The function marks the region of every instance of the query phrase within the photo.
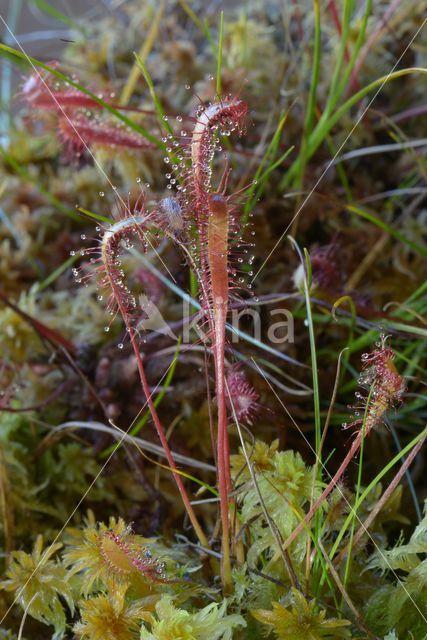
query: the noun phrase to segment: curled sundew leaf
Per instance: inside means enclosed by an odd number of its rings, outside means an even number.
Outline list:
[[[339,638],[351,638],[348,627],[351,623],[347,620],[335,618],[326,618],[326,610],[317,610],[315,601],[308,601],[298,590],[292,589],[292,604],[290,608],[274,601],[272,610],[266,610],[260,609],[252,611],[252,615],[259,621],[273,628],[278,640],[335,640]]]

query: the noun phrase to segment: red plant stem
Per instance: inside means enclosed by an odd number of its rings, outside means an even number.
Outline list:
[[[220,505],[222,528],[222,576],[225,589],[230,589],[231,585],[230,541],[229,528],[229,496],[231,488],[231,481],[229,459],[229,448],[227,424],[227,414],[224,359],[225,355],[225,327],[228,308],[228,236],[229,228],[227,200],[219,195],[212,195],[210,199],[208,223],[207,259],[209,263],[212,311],[211,324],[214,330],[214,342],[213,347],[216,383],[216,394],[218,410],[217,454],[218,476],[218,486],[220,497]]]
[[[396,401],[400,400],[405,387],[403,378],[399,375],[393,362],[394,354],[391,348],[385,346],[386,337],[381,335],[381,348],[369,354],[362,355],[364,370],[373,368],[375,375],[365,408],[364,420],[356,420],[352,425],[361,424],[356,436],[350,449],[337,471],[322,494],[313,504],[307,514],[284,543],[285,550],[308,524],[318,509],[334,488],[344,473],[351,460],[357,453],[361,445],[363,438],[367,436],[376,425],[380,423],[386,410],[394,405]]]
[[[217,404],[218,409],[217,446],[217,479],[220,501],[222,538],[221,574],[224,592],[231,593],[232,589],[230,550],[230,519],[229,515],[231,483],[227,421],[226,387],[225,376],[225,325],[228,308],[229,286],[228,258],[229,220],[228,200],[224,196],[229,172],[226,170],[217,193],[211,193],[211,159],[216,147],[214,131],[219,127],[224,126],[234,128],[241,125],[247,112],[247,105],[239,100],[219,100],[199,114],[193,130],[191,146],[191,169],[188,179],[193,194],[190,209],[191,219],[195,222],[199,238],[199,272],[202,277],[200,282],[203,307],[207,315],[212,342],[215,370]]]
[[[403,463],[391,482],[367,517],[365,521],[363,522],[354,536],[352,542],[353,550],[359,540],[367,531],[373,521],[391,496],[398,485],[402,477],[418,454],[425,442],[426,438],[423,438],[416,444]],[[348,550],[348,544],[334,560],[334,564],[339,564],[344,558]]]
[[[174,474],[175,481],[181,496],[184,506],[198,538],[203,547],[209,547],[209,543],[198,521],[183,483],[170,450],[163,426],[162,426],[152,399],[152,394],[146,376],[141,356],[139,349],[137,337],[132,327],[126,320],[127,316],[125,310],[121,308],[121,303],[118,299],[118,304],[120,312],[125,321],[126,326],[130,340],[136,359],[141,385],[146,398],[149,409],[168,463]]]
[[[139,236],[138,224],[143,225],[147,223],[147,216],[142,215],[122,219],[107,230],[104,236],[101,248],[101,259],[104,266],[110,289],[125,324],[136,359],[140,381],[159,438],[169,465],[173,473],[175,481],[185,508],[199,541],[203,547],[209,547],[209,543],[198,521],[185,488],[169,447],[165,432],[158,415],[152,399],[152,393],[149,386],[139,348],[137,336],[130,321],[129,314],[120,287],[114,275],[116,255],[121,238],[127,233],[132,232]]]
[[[351,447],[339,468],[323,492],[313,504],[304,518],[297,526],[283,544],[283,549],[286,550],[303,530],[310,522],[318,509],[330,494],[333,490],[345,472],[350,462],[356,455],[361,445],[362,438],[366,436],[366,431],[360,430],[355,438]]]
[[[231,568],[230,555],[229,512],[229,496],[231,485],[229,459],[229,449],[227,423],[227,415],[225,385],[224,352],[225,330],[223,331],[221,327],[217,327],[215,337],[214,356],[216,380],[216,394],[218,409],[217,459],[218,471],[218,486],[220,498],[220,507],[222,527],[222,574],[224,586],[227,590],[229,586]],[[218,312],[216,323],[223,323],[225,329],[225,316],[222,310]]]

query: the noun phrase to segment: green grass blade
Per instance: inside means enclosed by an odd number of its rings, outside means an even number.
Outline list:
[[[306,319],[309,335],[310,353],[312,369],[313,396],[314,410],[315,442],[315,451],[316,459],[315,466],[317,479],[321,480],[322,461],[321,440],[322,442],[320,400],[318,370],[316,345],[314,324],[311,307],[310,290],[311,275],[312,271],[308,252],[305,248],[303,257],[297,244],[293,238],[289,236],[291,243],[297,252],[304,269],[304,295],[306,311]],[[314,534],[317,540],[320,534],[321,516],[319,509],[314,516]],[[316,560],[316,565],[312,570],[316,573],[319,563],[322,564],[319,556]],[[317,594],[317,586],[314,587]],[[313,484],[313,493],[314,491],[314,482]]]
[[[258,198],[259,198],[264,188],[266,180],[273,170],[282,164],[286,158],[292,151],[295,147],[290,147],[281,157],[278,161],[274,162],[274,166],[272,169],[272,164],[276,155],[280,143],[282,132],[288,116],[288,112],[281,114],[278,124],[270,142],[267,147],[255,173],[253,183],[248,190],[243,211],[243,221],[247,222],[249,214]],[[269,162],[267,169],[263,172],[265,165]]]
[[[317,87],[319,83],[322,37],[320,18],[320,4],[319,0],[313,0],[314,26],[314,46],[310,88],[308,96],[307,107],[305,118],[304,128],[299,156],[301,161],[299,165],[299,170],[293,181],[296,188],[302,191],[304,182],[304,174],[307,161],[307,151],[308,143],[313,127],[316,109],[317,97]]]
[[[355,498],[355,504],[357,504],[361,491],[362,484],[363,462],[364,448],[366,429],[366,422],[368,415],[372,396],[374,389],[374,385],[372,383],[368,396],[365,408],[361,430],[362,430],[362,436],[360,445],[358,467],[358,471]],[[352,519],[350,527],[351,527],[347,558],[345,567],[343,584],[346,586],[348,581],[352,560],[351,552],[353,544],[353,539],[355,531],[357,509],[353,508],[351,512]]]
[[[77,23],[46,0],[31,0],[31,3],[35,5],[36,7],[47,15],[61,22],[67,26],[73,29],[81,31],[83,30],[82,26]]]
[[[110,218],[108,218],[100,214],[95,213],[88,210],[82,207],[78,207],[77,211],[79,211],[90,218],[93,219],[104,222],[108,224],[113,224],[114,220]]]
[[[308,144],[307,153],[307,161],[312,157],[324,140],[326,136],[331,130],[352,107],[375,89],[379,90],[389,82],[408,75],[419,73],[423,75],[427,74],[427,69],[420,67],[409,67],[411,68],[400,69],[379,78],[365,86],[353,95],[338,108],[329,115],[324,113],[312,133]],[[299,156],[294,162],[278,187],[284,189],[298,173],[300,170],[302,160]],[[357,122],[354,127],[358,124]]]
[[[345,57],[345,53],[348,45],[348,36],[351,17],[351,8],[353,4],[351,0],[344,0],[343,5],[343,17],[341,25],[341,34],[340,45],[330,85],[329,92],[325,109],[325,112],[330,113],[333,106],[339,98],[339,93],[337,90],[337,85],[339,84],[339,80],[342,75],[342,69]]]
[[[272,174],[275,169],[282,165],[285,160],[295,148],[292,146],[281,156],[276,161],[271,163],[265,171],[259,175],[257,171],[253,184],[249,190],[249,196],[245,204],[244,210],[243,221],[246,222],[250,212],[255,204],[261,197],[267,184],[269,176]]]
[[[224,13],[222,10],[220,13],[220,19],[219,42],[217,52],[217,60],[216,83],[216,94],[219,99],[221,96],[221,75],[222,69],[223,49],[224,27]]]
[[[47,288],[65,271],[80,258],[80,254],[76,252],[76,255],[71,256],[52,272],[47,278],[37,285],[37,291],[40,292]]]
[[[366,210],[354,205],[347,205],[345,209],[369,221],[378,227],[386,231],[389,235],[405,244],[416,252],[425,257],[427,257],[427,249],[424,247],[410,240],[402,234],[394,229],[389,225]]]
[[[349,62],[342,75],[341,80],[336,91],[337,101],[332,103],[332,108],[334,107],[338,100],[342,95],[346,87],[347,87],[350,76],[358,59],[359,53],[363,44],[364,44],[366,31],[368,23],[372,10],[372,0],[366,0],[365,9],[360,25],[356,44],[351,54]]]
[[[169,123],[162,106],[160,101],[155,90],[153,82],[146,66],[142,58],[134,51],[134,56],[138,67],[142,73],[145,80],[149,89],[158,118],[160,127],[165,127],[170,135],[173,135],[173,131]]]
[[[319,82],[321,55],[321,29],[320,8],[320,4],[319,0],[313,0],[313,6],[315,30],[314,45],[311,80],[307,106],[305,122],[305,136],[309,136],[313,127],[316,106],[318,82]]]

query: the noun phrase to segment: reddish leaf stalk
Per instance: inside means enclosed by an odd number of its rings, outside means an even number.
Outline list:
[[[360,526],[353,538],[352,542],[353,552],[360,539],[367,531],[384,506],[391,497],[393,493],[398,486],[403,476],[407,471],[410,466],[415,459],[422,448],[427,438],[422,438],[414,447],[405,460],[391,482],[365,520]],[[339,565],[343,560],[348,552],[348,544],[334,560],[335,564]]]
[[[336,472],[323,492],[313,504],[303,520],[299,524],[285,542],[282,548],[286,549],[309,524],[317,511],[328,497],[342,477],[351,461],[357,454],[365,437],[369,435],[373,428],[382,422],[385,412],[399,402],[405,388],[404,381],[397,371],[393,362],[394,354],[391,348],[385,346],[385,337],[382,335],[379,349],[370,354],[366,354],[362,356],[364,371],[359,381],[363,386],[370,385],[371,391],[368,398],[363,398],[358,392],[355,396],[368,404],[363,407],[357,407],[357,409],[364,409],[364,418],[358,418],[349,425],[344,425],[344,428],[355,426],[360,427],[350,449]]]
[[[230,476],[227,410],[225,380],[225,329],[228,306],[228,237],[229,231],[228,208],[226,199],[219,195],[213,195],[210,199],[210,210],[208,222],[208,240],[207,255],[210,272],[210,285],[212,298],[213,326],[213,348],[216,384],[216,394],[218,411],[217,449],[218,481],[222,527],[222,550],[223,556],[222,571],[224,584],[228,584],[231,574],[229,527],[229,496],[231,489],[231,476]]]
[[[104,234],[101,246],[101,262],[105,272],[105,279],[104,284],[108,284],[112,297],[110,304],[117,304],[117,309],[124,321],[131,345],[135,355],[140,380],[155,427],[166,456],[169,465],[173,472],[176,484],[181,496],[183,503],[196,534],[202,546],[208,547],[209,543],[198,521],[170,450],[166,435],[152,399],[152,394],[147,379],[139,347],[138,335],[133,326],[132,319],[132,308],[135,308],[135,302],[132,295],[123,282],[120,268],[119,255],[121,241],[143,236],[147,229],[147,224],[154,222],[155,216],[151,215],[131,215],[119,221],[108,228]]]

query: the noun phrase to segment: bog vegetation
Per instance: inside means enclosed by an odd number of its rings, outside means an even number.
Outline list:
[[[31,57],[14,36],[15,11],[9,11],[7,44],[0,44],[4,74],[1,163],[0,414],[0,639],[154,640],[337,639],[424,640],[427,636],[427,520],[424,463],[426,320],[426,180],[425,144],[426,33],[422,2],[250,2],[221,11],[186,0],[108,4],[108,11],[70,18],[48,2],[33,2],[51,24],[68,29],[70,37],[57,61]],[[275,314],[285,314],[290,326],[266,321]],[[11,73],[23,76],[16,91],[7,84]],[[231,324],[233,310],[241,310],[239,328]]]

